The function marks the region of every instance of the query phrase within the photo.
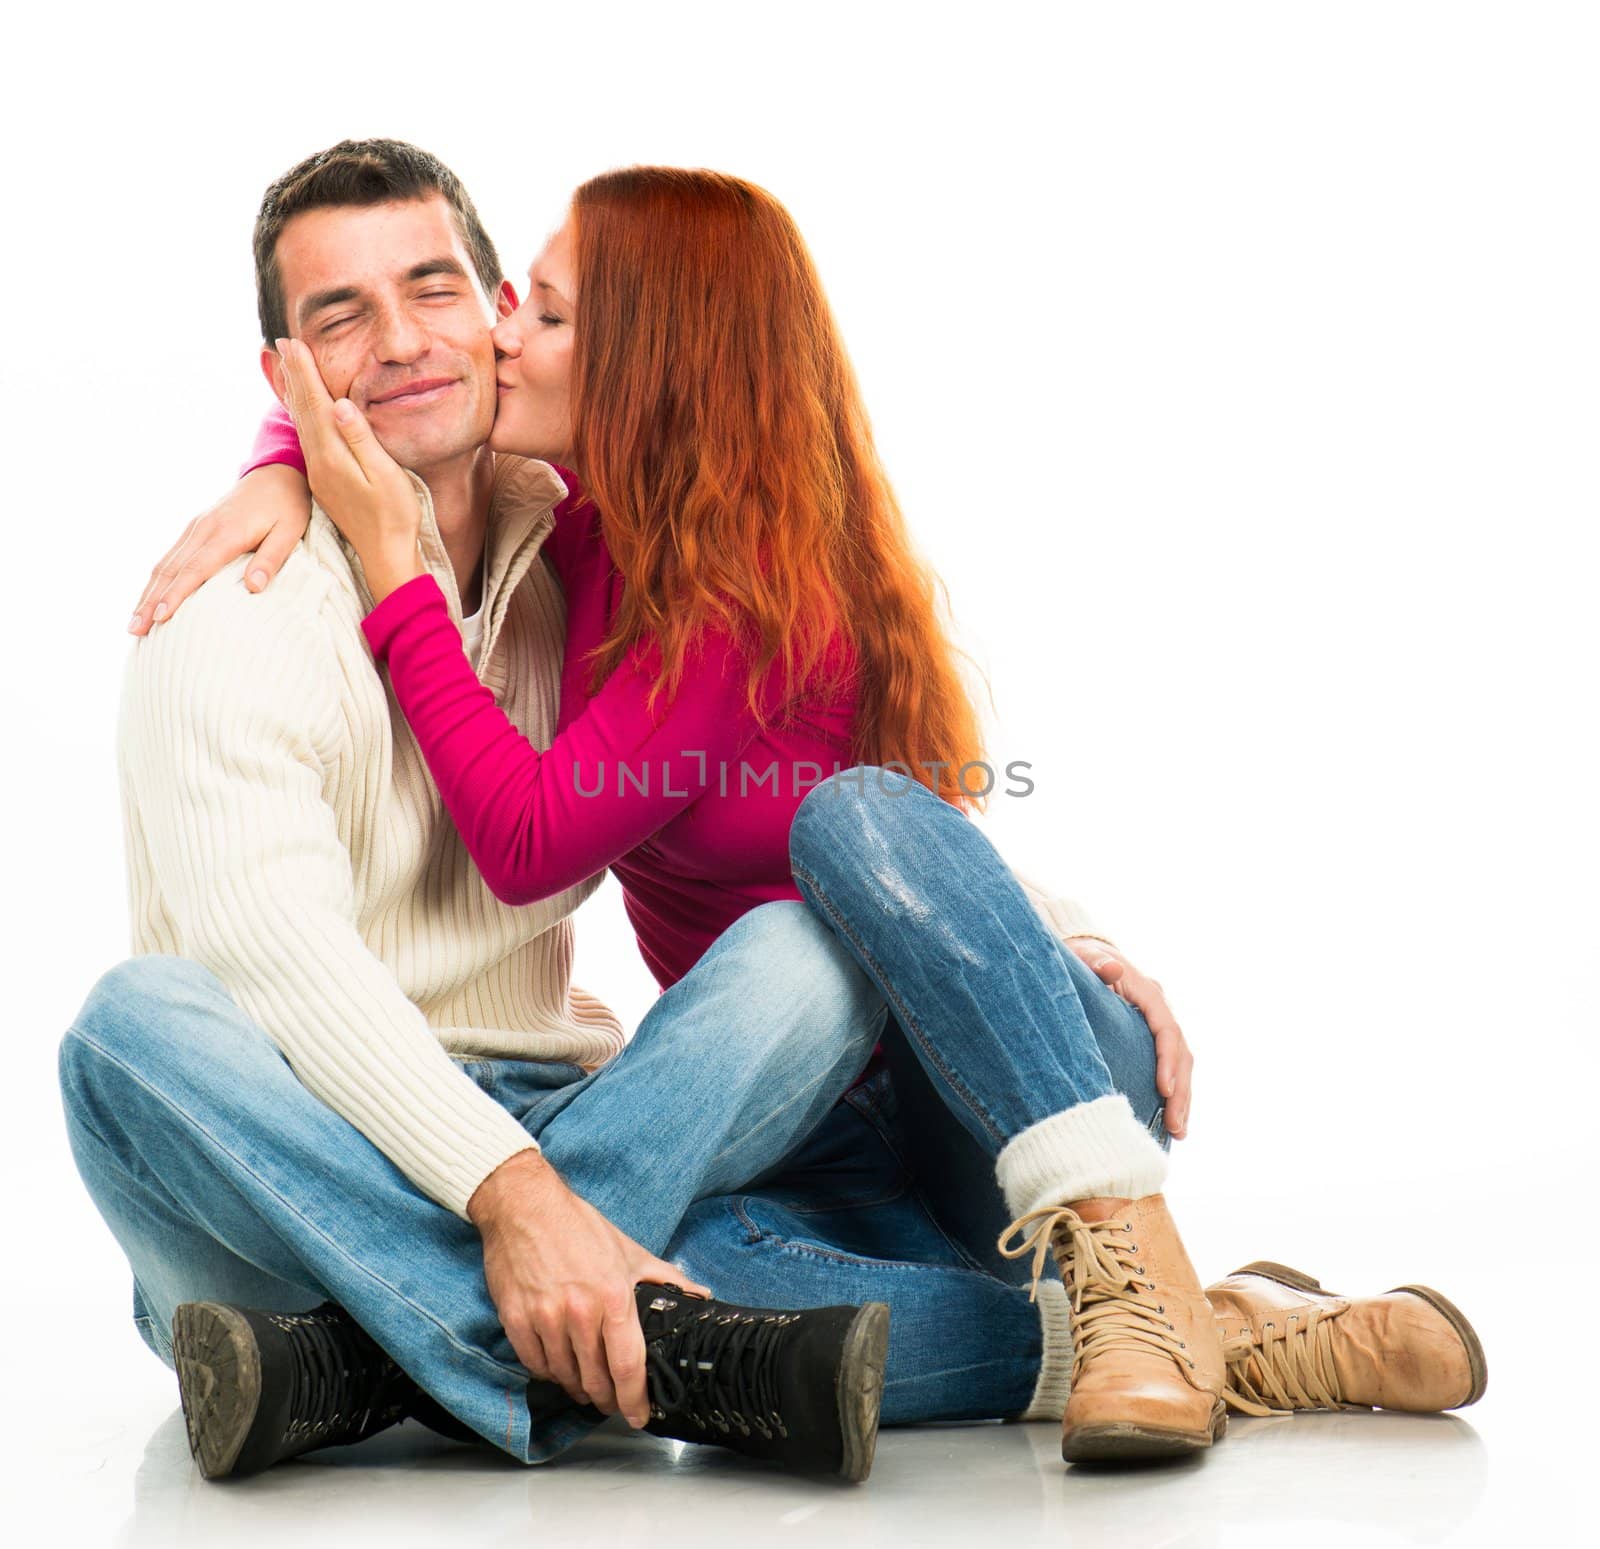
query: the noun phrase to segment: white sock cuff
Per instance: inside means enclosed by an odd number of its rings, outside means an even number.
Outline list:
[[[1014,1220],[1037,1207],[1094,1198],[1138,1198],[1161,1191],[1167,1174],[1168,1154],[1134,1115],[1125,1094],[1112,1093],[1055,1114],[1014,1136],[1002,1149],[996,1163],[997,1177]]]
[[[1057,1279],[1041,1279],[1036,1287],[1043,1339],[1043,1353],[1040,1373],[1032,1399],[1019,1418],[1023,1420],[1047,1420],[1060,1423],[1070,1394],[1074,1352],[1070,1313],[1064,1285]]]

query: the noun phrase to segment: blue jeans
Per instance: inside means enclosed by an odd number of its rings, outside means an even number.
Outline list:
[[[1052,937],[978,829],[918,786],[888,796],[870,773],[858,791],[837,776],[806,798],[792,830],[795,876],[809,903],[770,903],[738,920],[652,1009],[625,1051],[601,1070],[514,1060],[464,1061],[467,1072],[533,1134],[570,1185],[634,1238],[735,1302],[793,1308],[884,1299],[892,1310],[885,1422],[1011,1416],[1026,1408],[1040,1369],[1043,1336],[1017,1267],[994,1249],[1006,1219],[992,1164],[1005,1139],[1062,1109],[1117,1089],[1163,1139],[1150,1035],[1141,1015]],[[206,1298],[292,1311],[337,1300],[452,1414],[517,1459],[539,1463],[565,1450],[597,1422],[583,1410],[531,1422],[526,1382],[485,1290],[477,1230],[419,1192],[358,1131],[305,1090],[275,1047],[205,968],[184,959],[148,956],[118,966],[100,979],[61,1046],[61,1078],[72,1147],[86,1184],[133,1266],[136,1320],[148,1344],[170,1364],[170,1317],[178,1302]],[[884,1066],[845,1094],[881,1036]]]
[[[424,1389],[465,1425],[523,1462],[548,1460],[600,1422],[597,1411],[577,1408],[531,1420],[526,1369],[517,1361],[486,1289],[478,1230],[416,1189],[362,1134],[303,1086],[267,1034],[238,1008],[214,973],[187,958],[148,955],[117,965],[99,979],[61,1045],[59,1066],[70,1141],[83,1181],[131,1261],[135,1320],[148,1345],[171,1365],[171,1317],[179,1302],[205,1299],[294,1312],[331,1299],[344,1306]],[[802,902],[776,902],[750,912],[722,934],[687,977],[660,996],[623,1052],[593,1074],[572,1065],[499,1059],[462,1061],[468,1074],[524,1125],[571,1188],[658,1256],[697,1199],[729,1192],[769,1169],[817,1127],[867,1064],[884,1020],[883,1004],[826,928]]]
[[[869,767],[837,775],[808,794],[791,828],[791,857],[801,893],[849,949],[889,1008],[881,1063],[776,1172],[731,1196],[698,1202],[670,1247],[671,1256],[720,1295],[761,1306],[887,1301],[892,1311],[882,1422],[1015,1416],[1027,1407],[1039,1375],[1043,1342],[1038,1310],[1027,1298],[1025,1266],[1000,1256],[995,1242],[1010,1220],[993,1170],[996,1154],[1019,1131],[1081,1101],[1121,1091],[1153,1136],[1170,1148],[1146,1019],[1051,934],[989,842],[968,819],[913,780]]]

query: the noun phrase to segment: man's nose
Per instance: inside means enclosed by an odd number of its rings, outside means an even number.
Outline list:
[[[431,339],[426,329],[405,308],[390,308],[380,314],[374,342],[375,351],[384,363],[408,364],[427,352]]]

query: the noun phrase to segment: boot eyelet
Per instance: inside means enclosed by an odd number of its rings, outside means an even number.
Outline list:
[[[1179,1345],[1179,1349],[1186,1349],[1186,1342],[1180,1340]]]

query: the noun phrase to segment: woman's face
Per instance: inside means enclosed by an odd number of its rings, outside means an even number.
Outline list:
[[[529,269],[529,292],[518,309],[497,324],[491,333],[497,354],[498,408],[488,445],[497,451],[555,462],[569,461],[572,440],[569,390],[576,302],[573,246],[568,222],[554,234]]]

